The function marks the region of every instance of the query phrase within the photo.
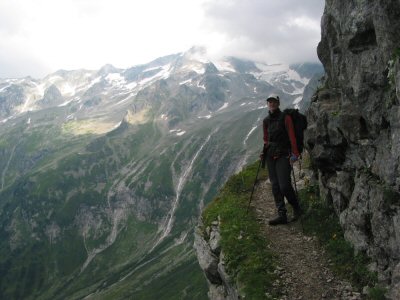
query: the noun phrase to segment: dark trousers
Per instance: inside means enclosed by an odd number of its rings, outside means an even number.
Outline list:
[[[272,185],[272,191],[277,209],[279,214],[286,214],[286,211],[284,197],[290,203],[295,210],[299,209],[299,204],[294,190],[291,183],[291,168],[289,160],[287,157],[280,157],[275,159],[271,157],[267,156],[266,161],[267,166],[269,174],[269,178]]]

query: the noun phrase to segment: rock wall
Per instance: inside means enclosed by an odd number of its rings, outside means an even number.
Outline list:
[[[199,264],[206,277],[209,288],[208,297],[212,300],[236,300],[240,298],[237,292],[237,289],[235,284],[226,272],[224,264],[224,256],[220,246],[219,221],[214,221],[211,226],[206,228],[206,232],[202,231],[203,226],[201,221],[199,226],[196,227],[195,234],[194,247],[196,250]]]
[[[342,1],[326,0],[325,10],[321,22],[321,41],[318,46],[318,55],[325,68],[325,81],[314,97],[307,113],[309,121],[309,128],[306,133],[306,142],[319,183],[322,196],[333,205],[345,232],[345,236],[355,247],[356,251],[364,251],[375,261],[370,267],[378,272],[380,281],[388,285],[390,290],[388,294],[392,299],[400,299],[400,138],[400,0],[357,0]]]

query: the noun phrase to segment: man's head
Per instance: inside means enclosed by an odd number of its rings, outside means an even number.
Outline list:
[[[272,112],[279,108],[280,103],[279,96],[275,95],[270,95],[266,100],[268,105],[268,109]]]

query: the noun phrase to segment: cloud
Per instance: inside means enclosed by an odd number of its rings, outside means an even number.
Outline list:
[[[205,45],[211,54],[230,55],[270,62],[288,62],[317,60],[315,48],[320,38],[320,30],[319,25],[324,1],[314,0],[299,1],[294,0],[163,0],[36,0],[1,0],[0,5],[0,78],[25,76],[42,77],[59,69],[97,69],[108,63],[124,68],[143,63],[164,55],[184,51],[195,45]]]
[[[196,43],[196,33],[200,27],[202,14],[200,4],[205,0],[193,0],[189,1],[177,0],[162,1],[158,0],[135,1],[131,0],[34,0],[1,0],[0,5],[0,77],[14,77],[30,75],[34,77],[42,77],[47,75],[48,70],[85,68],[90,69],[99,69],[102,65],[110,63],[118,67],[129,67],[133,65],[143,63],[161,56],[186,50]],[[23,68],[25,63],[25,72],[20,72]]]
[[[287,0],[213,0],[204,4],[207,30],[220,34],[220,39],[224,41],[224,46],[220,47],[218,51],[251,59],[257,59],[269,62],[286,62],[317,61],[316,47],[320,39],[320,21],[325,1],[319,0],[309,0],[305,1]]]

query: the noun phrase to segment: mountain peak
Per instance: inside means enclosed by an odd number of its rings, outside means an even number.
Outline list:
[[[233,67],[237,72],[241,73],[260,72],[262,71],[258,68],[257,67],[253,61],[252,61],[241,59],[234,57],[228,57],[227,60]]]
[[[98,72],[99,75],[105,75],[111,73],[119,73],[121,70],[117,68],[110,64],[107,64],[100,68],[100,70]]]

